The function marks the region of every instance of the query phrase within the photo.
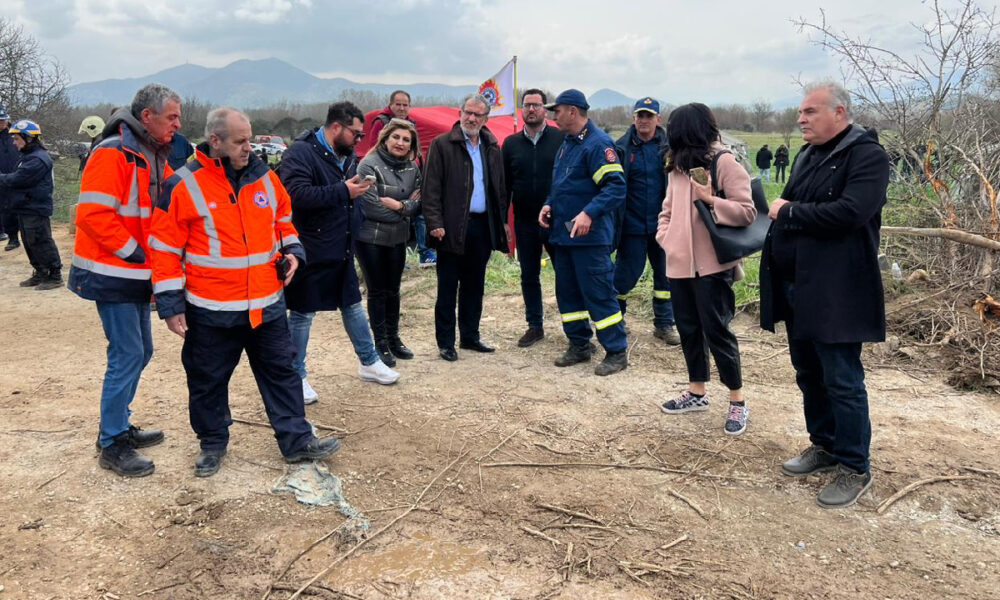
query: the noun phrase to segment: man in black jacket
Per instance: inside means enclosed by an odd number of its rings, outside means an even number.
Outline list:
[[[767,144],[764,144],[756,154],[756,164],[759,170],[759,174],[762,182],[770,182],[770,173],[771,163],[773,159],[773,155]]]
[[[548,195],[551,185],[554,160],[564,136],[555,128],[546,126],[545,113],[546,95],[540,89],[529,89],[522,94],[522,115],[525,123],[522,133],[509,136],[503,143],[504,178],[514,212],[514,228],[521,275],[521,287],[528,329],[516,344],[520,347],[527,347],[544,338],[542,295],[540,279],[541,254],[543,247],[552,260],[554,248],[548,243],[549,231],[540,227],[537,217]]]
[[[461,348],[483,353],[493,352],[494,348],[481,341],[479,328],[482,311],[486,267],[493,250],[505,251],[507,246],[506,223],[507,208],[501,150],[494,135],[484,126],[490,112],[490,102],[479,94],[466,97],[460,105],[459,118],[450,131],[435,138],[429,148],[421,193],[424,213],[429,236],[428,244],[437,249],[437,298],[435,306],[435,334],[441,357],[450,362],[459,358],[455,349],[455,307],[457,296],[459,340]]]
[[[9,132],[10,116],[4,107],[0,104],[0,175],[14,172],[17,168],[20,158],[20,153],[14,144],[12,136]],[[0,190],[0,241],[7,241],[4,251],[10,251],[20,247],[18,236],[18,219],[16,215],[9,212],[9,204],[12,195],[9,191]]]
[[[868,463],[871,430],[861,354],[862,343],[885,340],[884,293],[877,258],[881,210],[885,202],[890,169],[887,154],[872,135],[851,122],[849,93],[837,83],[825,82],[808,86],[799,110],[799,122],[806,145],[798,154],[782,196],[771,204],[769,215],[773,221],[764,246],[761,263],[761,326],[772,331],[776,322],[785,320],[791,359],[803,398],[806,424],[812,446],[782,465],[783,474],[798,477],[835,470],[836,478],[818,494],[817,503],[826,509],[852,506],[873,482]]]

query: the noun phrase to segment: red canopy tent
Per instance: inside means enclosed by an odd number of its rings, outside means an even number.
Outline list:
[[[454,106],[412,107],[408,116],[416,125],[420,141],[421,155],[426,157],[431,141],[440,134],[448,132],[459,119],[459,109]],[[497,139],[500,144],[509,136],[515,133],[514,115],[489,117],[486,127]],[[356,145],[355,152],[362,157],[376,141],[369,134],[376,116],[385,109],[377,109],[366,114],[364,127],[365,137]],[[515,246],[513,227],[510,227],[509,252],[513,254]],[[509,206],[508,222],[513,223],[513,208]],[[518,123],[522,124],[522,120],[518,111]],[[554,122],[548,121],[548,125],[555,126]]]

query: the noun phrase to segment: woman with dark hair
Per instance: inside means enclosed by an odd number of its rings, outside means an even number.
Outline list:
[[[24,246],[30,263],[34,270],[32,276],[20,283],[20,287],[35,287],[39,290],[47,290],[62,287],[61,262],[57,247],[52,238],[50,218],[53,211],[53,162],[41,141],[41,129],[34,121],[21,120],[10,127],[9,131],[20,154],[20,161],[14,172],[0,176],[0,187],[9,197],[8,211],[17,216]]]
[[[691,103],[675,109],[669,117],[667,128],[670,148],[665,162],[668,176],[667,194],[660,213],[656,238],[667,254],[667,275],[670,280],[676,324],[689,376],[689,386],[681,395],[660,405],[663,412],[670,414],[708,410],[709,404],[706,383],[709,378],[708,351],[714,357],[721,381],[729,390],[730,405],[724,429],[727,434],[738,435],[746,430],[748,412],[743,394],[738,342],[729,324],[735,313],[735,297],[731,284],[743,277],[742,261],[719,263],[708,231],[693,202],[701,201],[709,206],[717,224],[731,226],[747,226],[755,220],[756,212],[752,198],[749,174],[723,146],[714,116],[705,104]],[[694,180],[702,174],[698,170],[710,173],[714,162],[716,179],[703,185]]]
[[[361,198],[358,204],[362,218],[356,245],[357,253],[368,291],[367,307],[375,345],[384,363],[390,367],[396,364],[395,358],[410,359],[414,355],[402,342],[399,335],[400,303],[400,284],[406,256],[406,243],[409,237],[410,219],[419,214],[421,209],[420,195],[421,175],[415,161],[419,155],[419,141],[416,127],[408,120],[393,118],[381,129],[376,143],[358,166],[358,176],[375,178],[375,182]]]

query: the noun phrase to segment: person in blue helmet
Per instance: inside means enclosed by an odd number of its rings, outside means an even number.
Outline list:
[[[589,321],[594,323],[598,340],[606,351],[605,359],[595,367],[595,375],[604,376],[624,370],[627,366],[627,345],[622,314],[616,298],[610,253],[614,235],[615,216],[625,201],[626,189],[622,166],[611,138],[587,117],[589,105],[583,93],[573,88],[560,93],[546,108],[554,113],[554,120],[565,138],[556,156],[550,193],[539,214],[539,225],[550,230],[550,243],[556,247],[555,273],[557,302],[569,346],[565,353],[555,360],[555,366],[566,367],[590,360],[595,349],[590,340],[593,334]]]

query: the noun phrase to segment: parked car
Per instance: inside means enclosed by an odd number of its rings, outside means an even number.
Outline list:
[[[259,145],[264,148],[269,156],[279,156],[288,149],[283,144],[269,143]]]

